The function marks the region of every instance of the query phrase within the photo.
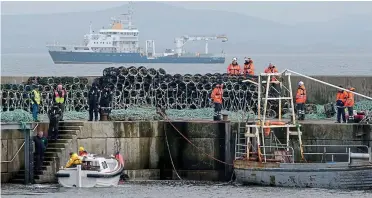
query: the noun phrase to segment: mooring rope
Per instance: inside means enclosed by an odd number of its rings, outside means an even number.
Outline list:
[[[233,164],[230,164],[226,162],[222,161],[203,151],[198,147],[194,144],[187,138],[175,127],[171,121],[165,114],[160,111],[159,112],[164,119],[181,135],[184,139],[198,150],[203,154],[210,158],[223,164],[224,164],[228,165],[233,166]]]
[[[167,133],[165,129],[166,144],[167,144],[168,151],[170,158],[172,166],[177,176],[181,181],[182,179],[179,175],[175,167],[171,154],[169,145],[168,140]]]

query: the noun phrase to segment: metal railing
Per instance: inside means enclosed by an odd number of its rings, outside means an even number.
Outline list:
[[[9,163],[13,162],[13,161],[17,156],[21,150],[24,146],[25,145],[25,141],[24,140],[21,146],[17,151],[16,153],[10,161],[1,161],[1,163]],[[36,127],[37,129],[38,123],[36,123],[35,127],[31,130],[34,131],[35,131]]]
[[[366,148],[367,152],[369,149],[369,147],[365,145],[303,145],[304,149],[306,147],[310,147],[323,148],[323,152],[322,153],[312,152],[307,152],[302,154],[307,155],[322,155],[326,157],[327,156],[331,156],[332,158],[332,162],[334,162],[334,156],[337,155],[349,155],[350,153],[350,149],[351,147],[356,148],[361,147]],[[343,147],[345,148],[345,152],[329,153],[327,153],[327,147]]]

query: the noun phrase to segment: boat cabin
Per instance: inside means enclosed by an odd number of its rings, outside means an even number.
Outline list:
[[[101,172],[110,171],[110,169],[105,159],[104,158],[100,158],[88,157],[84,156],[82,160],[82,170],[88,170]]]

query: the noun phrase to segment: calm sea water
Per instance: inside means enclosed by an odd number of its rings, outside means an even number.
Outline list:
[[[255,63],[256,71],[263,71],[266,66],[271,62],[277,65],[279,71],[285,69],[290,69],[297,72],[309,75],[372,75],[372,54],[287,54],[283,55],[267,54],[251,54],[247,55],[227,55],[225,64],[142,64],[146,67],[163,68],[169,73],[173,74],[177,73],[184,74],[188,73],[193,74],[198,73],[203,74],[208,73],[225,72],[228,65],[234,56],[238,58],[238,63],[242,64],[245,56],[251,57]],[[125,64],[115,65],[106,64],[94,65],[67,64],[59,65],[53,63],[51,58],[48,53],[43,53],[39,54],[1,54],[1,68],[2,76],[77,76],[101,75],[104,68],[112,66],[125,66]],[[131,65],[140,66],[141,64],[128,64]]]
[[[363,198],[372,197],[372,192],[368,191],[351,191],[337,190],[315,189],[278,188],[276,187],[261,187],[243,186],[223,183],[219,183],[183,181],[149,181],[147,182],[134,182],[123,184],[114,188],[90,188],[86,189],[70,188],[63,188],[56,185],[35,185],[27,186],[8,184],[2,186],[2,197],[22,197],[26,198],[33,196],[51,198],[80,197],[99,197],[151,198],[171,198],[175,197],[196,198],[253,198],[264,197],[287,198],[331,198],[329,197],[346,198],[354,197]]]

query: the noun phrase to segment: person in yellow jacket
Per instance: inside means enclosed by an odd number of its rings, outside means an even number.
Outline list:
[[[32,108],[32,115],[35,122],[39,122],[38,117],[39,107],[41,100],[39,89],[37,86],[38,85],[34,85],[30,95],[31,102]]]
[[[76,166],[77,165],[83,164],[82,163],[82,162],[79,156],[75,153],[71,152],[70,154],[70,158],[66,165],[66,168],[71,168]]]

